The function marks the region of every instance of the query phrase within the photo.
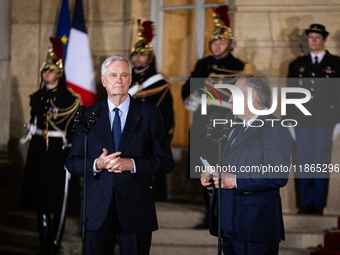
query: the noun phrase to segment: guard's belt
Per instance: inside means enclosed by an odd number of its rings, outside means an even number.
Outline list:
[[[35,134],[42,136],[46,136],[47,135],[49,137],[59,137],[64,138],[65,136],[65,135],[57,131],[53,131],[47,130],[49,131],[45,130],[37,129]]]

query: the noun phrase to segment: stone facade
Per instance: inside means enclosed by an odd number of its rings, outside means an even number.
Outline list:
[[[1,137],[0,144],[3,148],[8,144],[10,157],[22,167],[27,151],[27,144],[21,147],[18,142],[24,134],[24,125],[29,119],[29,95],[38,89],[40,80],[39,70],[45,59],[49,43],[48,37],[54,36],[58,19],[61,1],[49,0],[31,0],[27,1],[17,0],[2,0],[0,7],[6,2],[5,8],[0,8],[1,24],[8,24],[5,28],[1,27],[1,31],[5,31],[8,36],[1,39],[1,45],[8,43],[6,48],[0,47],[0,95],[1,117],[2,121],[0,131]],[[304,29],[309,27],[310,23],[320,23],[325,25],[330,34],[325,47],[333,54],[340,54],[340,30],[338,26],[340,22],[340,2],[336,0],[315,1],[311,0],[281,0],[277,1],[267,0],[230,0],[229,4],[232,8],[232,26],[234,33],[234,55],[250,63],[255,64],[259,73],[273,78],[278,77],[285,78],[288,72],[288,64],[294,59],[302,54],[300,43],[302,39],[302,49],[305,50],[305,39],[303,35]],[[83,2],[84,13],[96,78],[98,100],[105,98],[105,90],[101,87],[100,76],[100,67],[105,58],[114,54],[118,54],[128,57],[132,42],[136,42],[136,19],[149,20],[151,15],[150,0],[87,0]],[[332,179],[330,184],[329,201],[326,212],[331,214],[340,213],[339,209],[340,199],[337,195],[340,187],[339,179]],[[296,212],[294,184],[291,180],[282,192],[284,211],[292,213]],[[340,138],[334,143],[333,160],[335,164],[340,151]],[[177,114],[177,122],[188,122],[187,114]],[[175,104],[180,105],[182,101],[177,90]],[[71,17],[75,0],[69,0]],[[177,130],[176,133],[184,133],[181,137],[185,137],[187,130]],[[6,15],[12,13],[10,22]],[[171,70],[162,70],[170,73]],[[175,51],[173,57],[177,57]],[[191,75],[188,70],[187,76]]]

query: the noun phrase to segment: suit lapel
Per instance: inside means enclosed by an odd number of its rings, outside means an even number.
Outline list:
[[[239,136],[231,146],[227,152],[228,153],[232,151],[245,141],[251,137],[256,135],[263,127],[263,126],[261,127],[249,127],[245,130],[241,136]],[[258,119],[262,120],[266,118],[268,116],[264,115],[266,116],[260,116],[256,119]],[[228,145],[230,142],[232,141],[228,141]]]
[[[134,99],[130,97],[130,104],[128,113],[124,129],[121,138],[118,150],[119,151],[123,152],[130,140],[132,136],[142,119],[142,115],[140,112],[141,108],[138,102]]]
[[[104,141],[105,146],[103,147],[107,149],[109,153],[114,152],[113,137],[110,124],[109,113],[108,105],[107,100],[103,100],[101,103],[102,110],[101,117],[98,118],[98,121],[96,125],[103,129],[101,133],[100,131],[100,134],[111,134],[110,137],[112,139],[108,139],[105,136],[101,135],[101,139],[105,140]]]
[[[248,127],[243,133],[241,136],[240,135],[231,146],[230,149],[231,150],[237,147],[237,146],[256,134],[261,128],[262,127]]]

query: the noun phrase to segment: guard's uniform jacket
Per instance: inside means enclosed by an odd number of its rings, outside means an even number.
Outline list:
[[[340,122],[340,80],[334,78],[340,78],[340,57],[332,55],[327,51],[318,68],[320,69],[316,70],[312,62],[310,54],[298,58],[289,65],[289,78],[297,78],[288,80],[288,86],[295,87],[300,87],[309,90],[311,94],[311,99],[302,105],[313,115],[307,116],[299,110],[296,106],[290,105],[287,106],[287,118],[297,120],[299,128],[300,127],[328,128],[333,129],[335,124]],[[290,92],[286,97],[293,98],[306,97],[300,93],[289,96]]]
[[[218,163],[218,145],[210,139],[206,139],[207,129],[206,125],[210,122],[211,114],[216,112],[219,116],[214,118],[225,119],[227,112],[232,110],[220,106],[220,104],[213,91],[210,91],[215,98],[217,103],[217,107],[215,104],[208,105],[206,115],[201,115],[200,107],[193,113],[193,121],[190,130],[190,173],[191,177],[200,178],[200,173],[195,171],[195,166],[203,165],[201,164],[200,157],[207,159],[210,164],[214,165]],[[190,77],[182,88],[182,95],[183,99],[187,98],[191,94],[195,93],[200,96],[203,92],[199,87],[204,88],[204,84],[197,82],[190,82],[190,78],[203,78],[204,83],[213,87],[215,83],[219,83],[234,84],[236,76],[243,71],[245,64],[229,53],[226,57],[218,60],[212,56],[204,58],[198,61]],[[228,102],[230,95],[230,91],[226,89],[215,89],[222,100]],[[216,77],[210,78],[207,78],[212,75]],[[210,96],[207,97],[209,101]],[[205,89],[209,89],[206,86]]]
[[[23,190],[21,200],[21,206],[27,209],[48,211],[54,213],[60,213],[63,201],[65,174],[64,163],[68,155],[70,145],[72,141],[73,134],[71,132],[73,121],[73,117],[81,103],[79,97],[75,94],[67,90],[66,86],[59,84],[56,88],[49,90],[44,87],[30,96],[31,116],[30,125],[36,125],[36,132],[32,131],[33,135],[29,147],[26,163]]]
[[[193,72],[192,72],[190,77],[187,81],[182,88],[182,98],[185,99],[190,93],[190,78],[206,78],[210,76],[208,75],[214,74],[218,74],[227,76],[223,80],[234,81],[233,77],[234,77],[239,73],[243,71],[245,65],[243,62],[236,58],[230,53],[226,57],[221,59],[217,59],[213,56],[209,56],[198,61]],[[224,95],[219,95],[222,96]]]
[[[170,90],[169,84],[163,79],[162,79],[147,87],[140,91],[134,96],[137,100],[141,100],[150,104],[158,106],[160,108],[163,119],[164,126],[167,133],[168,138],[170,143],[172,138],[174,125],[174,119],[173,102]],[[156,70],[153,63],[151,63],[148,69],[143,72],[139,74],[135,73],[135,67],[133,70],[132,82],[131,87],[137,84],[141,85],[151,77],[157,74]]]

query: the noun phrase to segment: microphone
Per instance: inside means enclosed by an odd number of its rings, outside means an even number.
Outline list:
[[[73,122],[74,120],[73,126],[71,131],[75,133],[77,133],[77,131],[78,125],[82,123],[82,119],[86,111],[86,106],[82,105],[78,107],[78,109],[74,117],[73,118]]]
[[[95,105],[91,114],[91,115],[88,120],[87,126],[84,132],[88,134],[93,126],[97,123],[97,120],[100,115],[102,110],[101,106],[97,105]]]
[[[232,127],[230,126],[232,125],[228,124],[229,122],[230,124],[230,122],[233,117],[233,115],[231,111],[229,111],[226,115],[226,119],[227,121],[228,119],[228,123],[225,124],[224,125],[222,129],[222,139],[228,139],[228,137]]]
[[[215,119],[219,117],[219,114],[215,112],[212,112],[210,116],[209,122],[206,127],[207,129],[206,138],[210,138],[208,139],[212,138],[212,135],[215,128],[213,126],[213,119]]]

